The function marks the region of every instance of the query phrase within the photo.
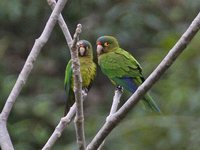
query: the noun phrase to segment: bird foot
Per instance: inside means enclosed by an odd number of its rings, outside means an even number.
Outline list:
[[[123,87],[118,85],[116,88],[116,90],[123,91]]]
[[[83,94],[86,95],[88,94],[88,89],[87,88],[83,88],[82,91]]]

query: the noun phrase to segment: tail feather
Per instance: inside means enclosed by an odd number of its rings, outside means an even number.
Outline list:
[[[161,113],[161,110],[160,109],[155,102],[151,96],[147,93],[143,99],[145,106],[151,109],[152,111]]]
[[[68,112],[70,108],[73,104],[75,99],[73,91],[70,89],[69,89],[66,95],[66,102],[64,111],[64,115],[65,117]]]

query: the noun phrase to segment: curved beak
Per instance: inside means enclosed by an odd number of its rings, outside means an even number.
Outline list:
[[[97,46],[97,54],[100,55],[101,54],[103,50],[103,46],[99,44]]]
[[[79,52],[82,57],[85,53],[85,49],[82,45],[79,49]]]

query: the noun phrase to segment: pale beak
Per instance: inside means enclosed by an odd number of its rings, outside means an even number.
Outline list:
[[[97,54],[100,55],[101,54],[103,50],[103,46],[101,45],[97,45]]]
[[[85,48],[84,47],[80,47],[79,50],[80,55],[83,56],[85,52]]]

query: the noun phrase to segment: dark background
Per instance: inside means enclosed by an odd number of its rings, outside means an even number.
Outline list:
[[[114,35],[119,41],[120,45],[134,55],[137,60],[141,63],[145,77],[149,75],[177,41],[198,13],[200,6],[199,0],[97,0],[93,1],[87,0],[83,1],[79,0],[74,1],[69,0],[63,12],[64,17],[72,35],[78,22],[83,25],[83,31],[81,35],[81,39],[86,39],[92,42],[94,48],[95,62],[97,62],[95,47],[95,42],[98,37],[102,35]],[[200,54],[199,50],[200,44],[200,34],[198,33],[186,50],[173,65],[156,84],[151,90],[151,94],[158,104],[163,112],[162,116],[151,113],[145,110],[140,102],[115,130],[108,137],[104,149],[128,150],[132,149],[141,150],[153,150],[157,149],[168,150],[195,150],[199,148],[200,144],[200,126],[199,128],[200,98]],[[69,50],[63,35],[58,25],[56,25],[49,40],[42,50],[28,79],[26,84],[16,102],[8,121],[8,128],[16,150],[30,150],[41,149],[53,131],[64,111],[65,97],[65,93],[63,84],[65,67],[70,57]],[[50,16],[51,10],[46,1],[36,0],[1,0],[0,7],[0,107],[1,110],[34,43],[35,39],[39,37],[44,28],[46,22]],[[97,76],[85,103],[85,129],[87,142],[88,144],[103,124],[105,119],[109,112],[114,92],[114,87],[98,68],[98,72]],[[54,150],[77,149],[74,125],[70,124],[65,130],[62,136],[56,143],[53,148]],[[122,99],[122,103],[131,95],[125,92]]]

